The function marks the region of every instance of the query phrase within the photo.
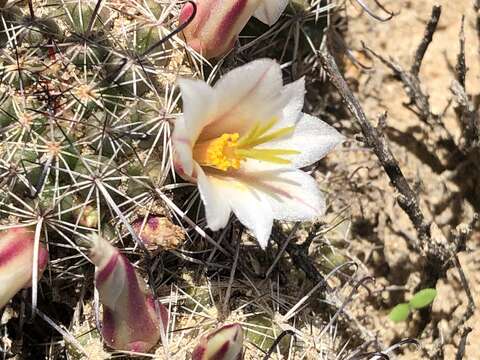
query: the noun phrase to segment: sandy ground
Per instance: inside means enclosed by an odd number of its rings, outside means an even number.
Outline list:
[[[353,49],[361,49],[362,40],[370,48],[386,57],[391,57],[408,69],[411,64],[415,50],[420,41],[434,4],[442,5],[442,15],[437,32],[424,60],[421,75],[425,89],[429,94],[434,113],[441,113],[446,109],[451,98],[450,86],[454,76],[451,70],[455,65],[459,47],[458,40],[462,15],[465,15],[466,56],[468,69],[467,89],[470,94],[480,94],[479,44],[475,30],[475,13],[472,0],[427,0],[423,1],[389,0],[381,3],[397,15],[390,21],[381,23],[361,12],[359,7],[352,4],[347,5],[349,17],[348,42]],[[408,252],[405,240],[393,228],[412,231],[408,221],[395,204],[391,195],[387,191],[375,196],[381,209],[376,220],[375,236],[384,241],[377,254],[380,260],[375,260],[376,249],[367,264],[377,276],[377,284],[383,284],[387,288],[393,285],[404,285],[411,290],[418,276],[415,272],[416,255]],[[374,70],[370,72],[360,72],[353,67],[347,68],[347,76],[358,85],[358,95],[368,116],[373,120],[384,111],[388,111],[388,126],[407,133],[420,126],[418,118],[402,105],[408,100],[400,83],[393,79],[389,70],[378,61],[373,63]],[[437,174],[410,151],[410,145],[399,139],[391,139],[393,149],[408,179],[414,184],[422,183],[419,189],[424,206],[428,209],[434,206],[446,191],[457,192],[456,185],[440,182],[441,174]],[[466,302],[465,296],[459,285],[457,272],[450,271],[448,277],[437,285],[438,295],[433,306],[433,317],[441,336],[451,328],[454,320],[463,314]],[[414,321],[408,324],[394,325],[387,320],[388,306],[383,310],[374,305],[367,305],[364,310],[364,323],[378,334],[387,344],[404,337],[414,335]],[[480,277],[479,273],[480,237],[475,233],[469,243],[470,253],[461,254],[460,258],[476,300],[480,304]],[[358,183],[366,182],[381,189],[389,184],[384,175],[371,175],[379,169],[374,158],[360,153],[350,153],[348,166],[352,169],[363,161],[370,167],[370,171],[359,170],[356,175]],[[469,336],[465,359],[480,359],[480,311],[468,323],[474,330]],[[446,125],[455,138],[460,135],[452,106],[446,110],[444,120]],[[436,331],[427,327],[422,336],[422,343],[427,347],[431,346],[431,333]],[[384,303],[392,305],[402,299],[389,292],[383,294]],[[430,214],[436,221],[442,223],[452,215],[447,212]],[[406,352],[401,359],[418,359],[423,358],[418,352]],[[456,349],[448,345],[445,359],[454,359]],[[465,222],[472,211],[466,204],[461,212]],[[351,211],[363,211],[366,206],[359,200],[360,205]],[[360,58],[370,64],[370,59]],[[458,345],[458,335],[453,342]],[[374,9],[374,1],[368,1]],[[368,241],[370,236],[362,236]],[[388,225],[392,219],[394,225]],[[448,225],[443,230],[448,231]]]

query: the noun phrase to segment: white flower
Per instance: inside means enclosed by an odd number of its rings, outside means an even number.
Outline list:
[[[325,213],[324,199],[314,179],[299,169],[316,162],[343,141],[343,137],[333,128],[315,117],[302,113],[305,86],[303,78],[284,87],[280,66],[272,60],[261,59],[237,68],[225,75],[212,87],[200,80],[180,80],[183,103],[183,117],[178,119],[172,136],[174,149],[174,162],[177,172],[186,179],[197,183],[205,207],[207,226],[215,231],[225,227],[232,211],[244,226],[253,232],[262,248],[267,246],[274,219],[292,221],[309,221]]]

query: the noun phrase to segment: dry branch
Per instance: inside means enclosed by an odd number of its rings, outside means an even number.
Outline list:
[[[433,39],[433,36],[437,28],[438,23],[440,19],[441,13],[441,6],[433,6],[431,17],[427,25],[424,36],[417,50],[414,58],[414,62],[410,70],[411,74],[418,77],[423,59],[429,46]]]
[[[473,329],[469,327],[466,327],[463,332],[461,338],[455,359],[456,360],[462,360],[465,354],[465,350],[467,341],[467,338],[469,334]]]
[[[448,254],[446,240],[440,233],[437,226],[428,222],[419,206],[415,192],[412,189],[403,174],[394,155],[389,147],[386,139],[370,122],[367,118],[360,104],[349,88],[342,76],[333,57],[325,47],[320,55],[320,57],[323,67],[332,83],[340,93],[347,107],[357,121],[361,128],[365,139],[366,145],[372,149],[376,155],[388,176],[392,184],[399,193],[397,197],[398,203],[408,216],[417,231],[418,239],[413,246],[427,257],[433,263],[437,265],[445,263],[449,256]],[[432,238],[432,226],[435,230],[435,239]]]
[[[468,299],[467,309],[463,315],[452,327],[448,334],[436,341],[435,348],[431,353],[424,351],[430,359],[444,359],[443,345],[452,341],[455,335],[464,329],[457,355],[458,360],[462,358],[468,332],[465,328],[465,323],[473,315],[475,304],[468,282],[457,256],[458,252],[465,251],[465,244],[477,220],[477,216],[473,219],[472,223],[465,227],[452,232],[453,241],[448,241],[434,222],[428,222],[419,206],[416,196],[404,176],[383,134],[369,122],[360,104],[351,91],[340,73],[334,59],[325,47],[320,55],[321,62],[330,80],[337,89],[352,114],[360,126],[367,145],[373,150],[391,181],[399,194],[397,198],[400,206],[408,216],[416,229],[418,239],[411,238],[412,245],[427,259],[424,270],[424,282],[431,286],[435,286],[437,280],[444,275],[447,269],[453,265],[459,271],[460,281]],[[432,14],[423,38],[416,52],[413,64],[410,71],[406,71],[399,65],[392,60],[388,60],[384,57],[365,47],[369,52],[387,66],[403,84],[410,99],[410,105],[414,105],[415,109],[409,108],[417,114],[421,120],[431,127],[443,127],[439,116],[434,115],[431,111],[427,94],[423,92],[419,75],[422,62],[436,30],[441,13],[441,7],[435,6],[432,10]],[[468,151],[475,147],[478,143],[478,120],[476,112],[465,89],[465,81],[467,70],[465,59],[465,44],[463,22],[459,36],[460,40],[460,51],[457,57],[456,78],[452,86],[452,91],[456,96],[458,107],[457,112],[462,123]],[[476,10],[480,12],[480,1],[476,2]],[[379,125],[385,122],[385,116],[379,119]],[[478,29],[480,34],[480,20]]]
[[[457,63],[455,67],[456,76],[456,80],[452,82],[451,90],[455,97],[455,100],[457,104],[456,110],[458,118],[462,127],[464,143],[460,144],[459,147],[464,153],[468,153],[478,146],[480,134],[477,112],[474,106],[468,96],[466,88],[466,80],[467,68],[465,54],[465,45],[464,22],[465,18],[463,16],[459,36],[459,52],[457,56]]]

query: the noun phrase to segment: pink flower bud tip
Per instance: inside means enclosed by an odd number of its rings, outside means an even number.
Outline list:
[[[190,3],[185,4],[180,15],[180,24],[184,24],[191,20],[183,32],[187,44],[196,51],[200,53],[206,58],[213,58],[221,56],[228,52],[233,46],[239,34],[247,23],[251,16],[255,16],[261,21],[269,25],[271,25],[276,22],[287,5],[289,0],[198,0],[195,2],[197,11],[193,19],[195,6]]]
[[[23,288],[31,287],[33,264],[35,237],[35,232],[29,228],[25,227],[17,227],[4,231],[0,233],[0,309],[7,304],[10,299],[19,291]],[[47,265],[48,259],[48,251],[40,244],[38,255],[38,278],[40,278]]]
[[[122,255],[117,248],[113,247],[109,242],[98,236],[92,236],[93,246],[91,250],[91,258],[96,267],[95,275],[96,287],[99,292],[100,300],[103,306],[103,322],[101,330],[106,343],[113,349],[140,352],[147,352],[158,343],[161,336],[161,331],[166,331],[168,324],[168,311],[162,304],[157,304],[151,295],[147,293],[144,280],[136,273],[134,268],[127,258]]]
[[[221,327],[213,332],[202,337],[199,343],[195,348],[192,354],[192,360],[238,360],[242,359],[243,349],[243,328],[238,324],[229,324]]]
[[[197,13],[192,21],[183,32],[188,45],[207,58],[219,57],[229,51],[233,46],[238,35],[255,11],[261,0],[197,0]],[[180,15],[180,24],[187,22],[193,14],[194,8],[192,4],[188,3],[183,8]]]

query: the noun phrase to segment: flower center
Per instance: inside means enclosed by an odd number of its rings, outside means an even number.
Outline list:
[[[239,169],[242,158],[236,154],[236,149],[238,145],[239,133],[232,134],[224,134],[217,138],[196,144],[193,150],[193,159],[202,166],[209,166],[225,171],[230,168]]]
[[[231,168],[235,169],[239,169],[242,161],[248,158],[279,164],[287,164],[291,162],[281,156],[288,155],[298,154],[298,151],[286,149],[279,149],[257,148],[257,146],[282,138],[292,133],[295,128],[292,126],[270,131],[279,120],[274,118],[265,124],[256,123],[247,134],[241,137],[238,133],[226,133],[214,139],[198,143],[194,146],[193,153],[193,157],[196,162],[202,166],[207,166],[226,171]]]

